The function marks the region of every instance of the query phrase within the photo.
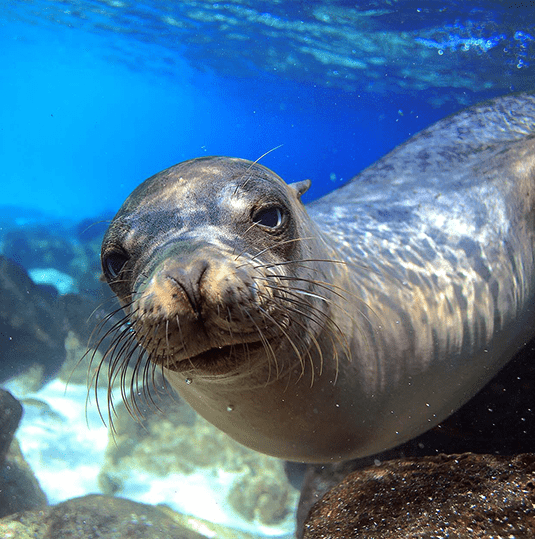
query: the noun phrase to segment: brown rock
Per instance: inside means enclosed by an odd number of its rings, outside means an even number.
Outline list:
[[[47,506],[47,499],[31,469],[22,456],[19,446],[15,438],[11,444],[4,462],[0,466],[0,518],[22,511],[37,509]]]
[[[47,502],[46,496],[41,489],[37,480],[21,454],[17,441],[12,438],[22,416],[22,405],[8,392],[0,388],[0,518],[16,512],[46,506]]]
[[[206,539],[202,535],[187,529],[179,524],[171,517],[158,508],[119,498],[115,498],[98,495],[91,495],[73,499],[39,511],[24,512],[0,520],[0,537],[13,537],[19,539],[57,539],[61,538],[82,539],[92,538],[111,539]]]
[[[292,491],[287,482],[281,467],[271,466],[271,474],[269,470],[271,462],[266,460],[267,467],[262,474],[245,476],[234,484],[227,499],[231,507],[246,520],[259,522],[265,525],[274,525],[278,524],[289,516],[292,498]]]
[[[417,539],[447,537],[478,539],[519,538],[535,537],[535,454],[525,454],[514,457],[467,454],[393,460],[355,472],[330,491],[312,508],[304,527],[304,539],[370,538],[393,539]]]
[[[22,416],[22,406],[10,393],[0,388],[0,466],[2,466],[6,455],[11,443],[13,436]]]

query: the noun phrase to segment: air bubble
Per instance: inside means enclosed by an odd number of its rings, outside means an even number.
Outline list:
[[[227,405],[227,409],[226,407],[227,412],[230,412],[234,411],[235,408],[234,405],[231,404]]]
[[[185,382],[187,385],[191,385],[193,381],[191,378],[187,378],[186,377]]]

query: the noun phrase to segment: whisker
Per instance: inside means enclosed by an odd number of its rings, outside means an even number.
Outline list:
[[[352,314],[338,303],[332,300],[318,294],[313,294],[308,290],[293,286],[285,290],[287,292],[291,291],[314,297],[334,306],[344,313],[354,324],[357,328],[360,327]],[[306,279],[299,277],[285,276],[271,275],[276,279],[296,282],[298,281],[307,282],[313,285],[319,285],[319,287],[328,291],[343,300],[348,301],[350,300],[336,290],[332,290],[329,284],[324,282]],[[379,319],[379,317],[371,307],[363,300],[354,294],[348,293],[351,297],[364,305],[372,313]],[[371,325],[372,323],[368,316],[360,309],[358,309],[358,313]],[[264,279],[269,281],[269,278],[255,276],[254,279]],[[346,292],[342,287],[336,287],[343,292]],[[365,335],[361,332],[362,335],[365,339]]]
[[[348,262],[340,260],[324,259],[319,259],[312,258],[308,259],[286,260],[274,262],[270,262],[263,264],[259,264],[255,265],[255,268],[271,268],[279,266],[296,265],[313,271],[317,271],[317,268],[312,267],[303,265],[299,266],[301,264],[308,262],[320,262],[336,264],[347,266]]]
[[[259,306],[259,310],[278,327],[285,337],[290,345],[293,349],[298,359],[301,366],[301,378],[304,374],[305,364],[302,357],[301,352],[297,347],[293,340],[282,325],[264,309]]]
[[[294,317],[292,318],[292,322],[300,326],[313,342],[320,356],[320,376],[323,371],[323,366],[324,362],[323,353],[317,339],[307,326]],[[292,307],[294,313],[296,313],[314,323],[320,328],[322,327],[322,321],[309,314],[294,307]],[[310,309],[311,305],[294,299],[284,298],[283,301],[299,306]],[[334,341],[331,334],[328,335],[333,345],[333,350],[335,350],[334,345]],[[322,311],[318,311],[321,315],[326,316]],[[284,312],[288,313],[287,308]]]
[[[121,306],[107,315],[96,327],[93,331],[90,337],[88,342],[87,347],[97,349],[102,345],[104,340],[112,333],[116,331],[121,328],[124,324],[128,324],[131,316],[130,314],[125,314]],[[123,316],[115,323],[111,327],[96,343],[97,344],[92,344],[91,341],[94,337],[95,340],[104,328],[105,325],[113,319],[119,313]],[[85,358],[85,353],[84,355],[81,359]]]
[[[235,256],[235,261],[237,261],[242,255],[248,251],[245,249],[241,251],[238,255],[235,255],[236,250],[235,246],[232,252],[232,256]],[[257,226],[258,226],[257,223],[253,222],[245,231],[243,234],[244,236],[252,229]],[[239,267],[235,269],[237,269],[243,266],[237,266]]]
[[[345,346],[347,354],[349,360],[351,359],[351,355],[349,343],[347,341],[345,334],[337,323],[329,316],[325,315],[327,320],[335,327],[339,335],[343,336],[345,342]],[[286,291],[286,293],[293,295],[296,297],[300,294],[307,296],[312,297],[325,301],[330,302],[321,296],[311,294],[307,291],[293,287],[290,291]],[[352,315],[344,309],[334,302],[331,301],[331,304],[338,308],[356,325],[356,322]],[[318,314],[322,311],[317,310]]]
[[[230,339],[232,344],[230,345],[230,349],[229,358],[232,355],[234,347],[234,341],[232,329],[232,315],[231,310],[228,306],[227,308],[228,318],[228,323],[229,325],[228,330],[230,335]]]
[[[103,355],[96,370],[89,383],[89,388],[94,384],[94,390],[97,409],[100,416],[104,424],[106,424],[102,414],[98,397],[98,389],[101,370],[107,360],[108,360],[108,388],[110,387],[110,368],[113,369],[114,360],[113,358],[117,357],[117,348],[121,343],[124,340],[131,345],[133,340],[135,339],[134,334],[130,332],[130,327],[124,323],[124,319],[128,319],[128,316],[115,325],[115,336]],[[88,368],[90,369],[95,356],[96,349],[91,358],[90,364]],[[110,403],[110,390],[108,389],[108,405]],[[111,359],[111,365],[108,359],[109,358]],[[88,391],[88,396],[86,400],[89,398],[89,390]]]
[[[163,413],[163,410],[159,406],[154,399],[153,395],[150,388],[152,387],[156,393],[161,393],[156,383],[155,372],[156,374],[157,366],[153,361],[145,361],[142,374],[142,387],[143,395],[146,401],[150,403],[158,412]]]
[[[309,313],[300,313],[305,317],[317,324],[320,329],[326,324],[332,331],[328,334],[333,346],[334,358],[338,366],[339,357],[337,349],[332,333],[335,329],[338,341],[345,350],[348,360],[351,360],[351,350],[345,334],[337,323],[327,314],[310,303],[303,300],[304,299],[300,296],[306,292],[296,288],[292,288],[287,290],[283,289],[285,295],[281,296],[273,296],[278,300],[282,301],[303,307]],[[282,291],[279,286],[268,284],[265,286],[278,292]],[[319,297],[329,303],[327,299]],[[338,374],[338,367],[336,371]]]
[[[259,336],[266,352],[268,352],[272,359],[276,369],[276,379],[278,379],[280,374],[279,371],[279,367],[277,359],[273,349],[268,339],[264,335],[261,329],[256,322],[249,312],[245,311],[246,314],[256,328]],[[266,385],[268,384],[271,377],[271,361],[269,361],[268,379]]]
[[[301,307],[309,312],[301,311],[292,306],[294,312],[316,324],[320,329],[326,325],[330,328],[333,326],[337,329],[336,333],[338,341],[342,347],[346,349],[346,353],[350,354],[345,336],[330,316],[315,307],[309,303],[302,300],[297,296],[294,298],[282,297],[277,299]],[[336,373],[338,373],[339,356],[332,329],[326,333],[332,343],[333,356],[336,366]],[[320,345],[314,336],[313,332],[309,332],[309,337],[314,340],[320,356],[320,373],[323,372],[324,357]],[[305,325],[300,323],[297,319],[292,318],[292,321],[307,330],[309,329]],[[284,306],[284,312],[288,314],[288,308]]]
[[[283,146],[281,144],[267,151],[254,161],[250,164],[243,175],[244,176],[249,173],[253,166],[255,165],[262,159],[267,155]],[[238,191],[238,187],[242,187],[241,188],[245,187],[251,178],[249,176],[242,186],[237,186],[233,194],[234,197]]]
[[[277,248],[283,245],[300,241],[316,239],[313,237],[305,237],[303,238],[295,238],[278,242],[275,244],[267,247],[261,250],[253,256],[245,263],[240,266],[237,266],[236,269],[239,269],[249,264],[258,257],[265,253],[269,251]],[[253,223],[245,232],[246,234],[253,226],[257,226],[257,223]],[[234,260],[238,260],[241,255],[245,252],[245,250]],[[263,266],[254,266],[256,267],[261,267]]]

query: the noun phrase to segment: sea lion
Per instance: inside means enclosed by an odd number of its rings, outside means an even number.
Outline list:
[[[206,157],[183,162],[151,177],[133,191],[114,218],[103,241],[101,258],[104,275],[127,316],[109,352],[111,376],[125,383],[125,369],[133,352],[140,344],[152,364],[160,368],[173,387],[201,415],[247,447],[288,460],[322,462],[368,456],[400,444],[436,425],[474,395],[535,332],[534,290],[535,96],[525,94],[499,98],[473,107],[441,121],[417,135],[340,188],[305,207],[299,199],[309,186],[308,180],[290,184],[259,163],[227,157]],[[138,362],[147,379],[151,371]]]

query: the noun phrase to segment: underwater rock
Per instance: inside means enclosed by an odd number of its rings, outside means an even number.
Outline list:
[[[274,525],[287,518],[291,511],[288,505],[289,497],[291,490],[286,486],[279,467],[272,466],[271,474],[264,468],[261,474],[247,475],[235,482],[228,496],[228,502],[235,511],[249,521],[256,521],[266,525]]]
[[[76,350],[77,356],[66,368],[70,369],[65,379],[84,355],[90,342],[96,343],[96,338],[92,339],[96,328],[114,307],[109,299],[112,293],[100,283],[100,292],[92,295],[70,294],[61,295],[53,294],[45,287],[34,283],[24,268],[15,262],[0,255],[0,348],[1,352],[0,373],[0,382],[31,372],[30,378],[25,374],[24,387],[25,391],[36,390],[59,371],[67,356],[66,346],[74,340],[66,341],[70,331],[80,343]],[[102,330],[101,335],[117,320],[114,316]],[[83,383],[87,382],[87,362],[84,362],[85,369]],[[103,344],[103,350],[111,339],[111,336]]]
[[[3,255],[21,265],[28,271],[33,273],[32,278],[37,281],[54,285],[60,294],[79,291],[91,295],[99,292],[102,287],[99,279],[101,274],[100,259],[100,245],[103,234],[101,227],[89,237],[85,237],[81,241],[79,229],[71,230],[41,225],[43,226],[19,227],[8,229],[1,238],[0,251]],[[80,224],[83,230],[92,229],[88,224]]]
[[[25,512],[0,520],[0,536],[21,539],[41,539],[76,538],[84,539],[92,537],[103,539],[182,539],[205,539],[205,537],[180,525],[173,518],[157,508],[123,499],[96,495],[90,495],[67,501],[40,511]]]
[[[58,305],[68,324],[68,329],[75,335],[79,342],[79,350],[78,361],[84,355],[88,348],[94,348],[98,342],[99,338],[104,336],[107,330],[111,328],[113,324],[122,318],[122,314],[113,317],[98,330],[99,326],[115,307],[115,303],[110,300],[110,292],[102,288],[102,293],[91,296],[80,294],[67,294],[58,298]],[[110,335],[102,344],[100,348],[103,352],[113,339]],[[84,361],[84,366],[87,374],[88,361]],[[66,342],[67,353],[69,353],[69,344]],[[82,383],[86,383],[86,377]]]
[[[22,417],[22,406],[10,393],[0,388],[0,466],[2,466],[11,443],[14,433],[17,428]]]
[[[11,444],[6,456],[4,462],[0,464],[0,518],[22,511],[37,509],[42,508],[47,506],[47,498],[45,494],[42,490],[35,476],[23,456],[15,438]],[[2,529],[0,524],[0,537]]]
[[[523,454],[512,458],[508,457],[465,453],[461,455],[443,455],[390,461],[355,472],[326,494],[312,509],[304,527],[304,539],[364,537],[373,538],[405,539],[427,537],[450,537],[486,539],[501,537],[535,537],[535,454]]]
[[[99,484],[104,494],[122,494],[133,488],[140,494],[140,489],[145,488],[152,503],[166,503],[175,508],[190,514],[195,510],[186,504],[188,477],[211,477],[216,484],[214,498],[220,507],[228,506],[243,519],[257,525],[291,527],[298,493],[291,485],[285,473],[283,461],[257,453],[240,445],[196,414],[188,405],[166,388],[159,391],[151,390],[152,403],[149,396],[141,393],[136,400],[137,409],[131,410],[140,417],[132,418],[123,403],[117,404],[113,420],[114,431],[110,435],[104,465],[99,477]],[[172,493],[161,492],[162,499],[154,499],[154,489],[149,496],[148,491],[151,484],[174,476],[180,488],[174,488]]]
[[[0,350],[2,351],[0,367],[0,381],[14,377],[36,364],[42,366],[44,379],[49,378],[58,371],[65,358],[64,340],[67,334],[66,322],[54,298],[35,284],[20,265],[0,255]]]
[[[6,232],[3,238],[3,245],[2,254],[16,262],[27,269],[35,267],[48,268],[54,268],[65,272],[75,256],[74,247],[66,238],[57,234],[53,234],[44,226],[34,227],[15,228]]]
[[[21,404],[7,391],[0,389],[0,518],[17,512],[47,506],[47,499],[32,471],[22,456],[18,443],[13,437],[21,419],[23,410]]]
[[[303,535],[303,527],[312,507],[331,489],[339,484],[354,471],[373,465],[373,458],[366,458],[348,461],[332,463],[323,465],[308,465],[304,477],[299,500],[296,517],[296,535],[297,539],[302,539]]]

